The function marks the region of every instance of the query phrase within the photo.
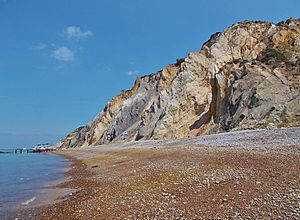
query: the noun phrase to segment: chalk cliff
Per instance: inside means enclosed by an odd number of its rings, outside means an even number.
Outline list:
[[[185,59],[178,59],[176,63],[168,66],[156,73],[142,77],[137,78],[131,90],[124,91],[109,102],[101,113],[88,124],[77,129],[56,145],[65,148],[83,146],[105,144],[113,142],[123,142],[156,139],[170,139],[236,130],[296,126],[300,126],[300,19],[291,19],[275,24],[268,22],[241,22],[232,26],[221,33],[216,33],[204,44],[199,52],[191,52]]]

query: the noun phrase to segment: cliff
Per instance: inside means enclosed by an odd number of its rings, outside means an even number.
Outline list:
[[[125,91],[111,100],[100,114],[88,124],[77,129],[56,145],[64,148],[141,140],[177,138],[235,130],[279,127],[300,126],[300,19],[290,19],[276,24],[268,22],[243,22],[235,24],[221,33],[216,33],[204,44],[199,52],[192,52],[186,57],[154,74],[138,78],[131,90]]]

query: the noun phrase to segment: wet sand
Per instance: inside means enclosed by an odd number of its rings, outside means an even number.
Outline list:
[[[300,213],[300,129],[280,129],[275,131],[245,132],[207,136],[203,138],[185,139],[173,141],[153,141],[125,144],[100,146],[58,151],[58,154],[70,158],[73,164],[71,170],[67,173],[73,178],[58,187],[74,188],[76,192],[64,197],[58,202],[22,213],[18,213],[19,219],[300,219]]]

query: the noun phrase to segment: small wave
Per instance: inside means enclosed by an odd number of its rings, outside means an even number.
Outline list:
[[[37,199],[35,198],[37,197],[32,197],[34,198],[29,199],[24,202],[20,203],[23,205],[28,205]]]

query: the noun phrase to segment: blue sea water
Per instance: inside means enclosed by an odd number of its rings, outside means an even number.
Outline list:
[[[31,203],[42,198],[41,193],[40,193],[47,183],[59,180],[65,178],[64,169],[69,166],[69,162],[64,158],[60,156],[47,154],[38,154],[30,153],[16,154],[13,153],[9,154],[0,154],[0,220],[17,209],[18,208],[26,207]]]

